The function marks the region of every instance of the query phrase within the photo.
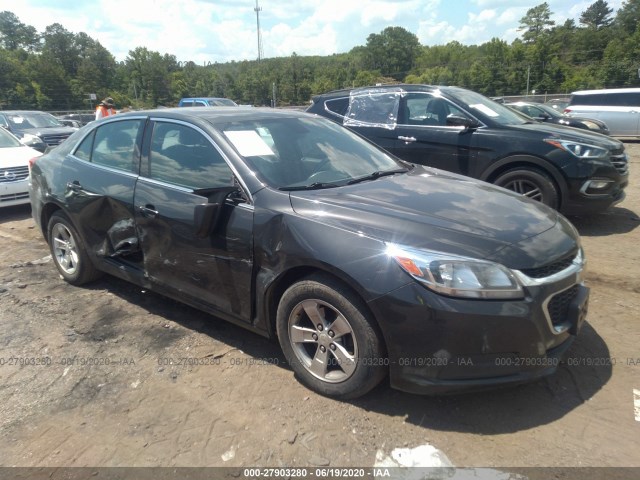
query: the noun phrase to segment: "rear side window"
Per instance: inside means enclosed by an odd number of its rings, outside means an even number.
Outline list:
[[[367,124],[390,129],[394,129],[397,123],[400,100],[400,92],[379,92],[374,89],[363,92],[351,93],[349,107],[343,125],[352,126]]]
[[[346,116],[349,105],[349,97],[338,98],[332,99],[325,101],[325,107],[329,112],[333,113],[342,117]]]
[[[93,130],[80,144],[77,148],[75,152],[75,156],[79,158],[87,161],[91,161],[91,154],[93,146],[93,143],[95,135],[95,130]]]
[[[155,122],[153,130],[151,144],[149,164],[149,170],[146,174],[149,178],[192,189],[217,188],[233,185],[233,173],[220,153],[206,137],[198,131],[185,125],[166,122]]]
[[[95,136],[91,156],[91,162],[97,164],[120,170],[137,173],[139,157],[138,138],[143,122],[142,120],[127,120],[108,123],[99,127],[95,131]]]
[[[74,155],[80,159],[104,166],[133,173],[138,173],[139,151],[138,145],[143,120],[124,120],[126,121],[113,122],[100,126],[89,133],[76,148]]]
[[[603,93],[579,95],[573,95],[570,102],[570,105],[601,106],[610,106],[629,107],[640,106],[640,92],[618,92],[616,93]]]

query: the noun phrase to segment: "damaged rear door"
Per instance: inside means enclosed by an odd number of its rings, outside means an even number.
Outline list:
[[[98,262],[111,258],[133,254],[139,251],[134,219],[133,196],[139,172],[140,149],[139,147],[146,118],[142,117],[105,123],[94,129],[85,137],[72,154],[65,158],[60,174],[63,178],[61,183],[65,183],[64,201],[72,221],[79,229],[89,254]]]

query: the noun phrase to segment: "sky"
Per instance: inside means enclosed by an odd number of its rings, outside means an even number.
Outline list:
[[[328,55],[347,52],[356,46],[364,46],[370,33],[380,33],[388,26],[400,26],[415,34],[422,45],[442,45],[455,40],[466,45],[481,44],[496,37],[510,43],[523,32],[518,32],[519,21],[528,10],[545,0],[259,0],[263,58],[285,57],[295,53],[299,55]],[[124,61],[130,51],[138,47],[175,55],[179,62],[193,61],[198,64],[220,63],[256,59],[258,55],[256,0],[0,0],[0,11],[12,11],[23,23],[34,26],[40,33],[51,23],[59,23],[66,29],[75,33],[84,32],[98,41],[120,61]],[[578,23],[580,14],[596,0],[546,0],[558,25],[570,17]],[[616,11],[624,0],[608,0],[608,5]]]

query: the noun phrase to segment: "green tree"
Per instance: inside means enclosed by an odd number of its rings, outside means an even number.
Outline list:
[[[520,19],[520,24],[519,31],[524,31],[522,37],[525,42],[529,43],[537,41],[549,28],[555,25],[555,21],[551,20],[552,11],[551,12],[548,4],[545,2],[528,10],[525,16]]]
[[[640,23],[640,0],[628,0],[623,3],[616,16],[615,22],[626,34],[631,35],[636,32]]]
[[[38,48],[39,37],[35,28],[22,23],[14,13],[7,11],[2,11],[0,14],[0,46],[8,50],[14,50],[21,48],[35,52]]]
[[[613,20],[611,16],[613,9],[609,7],[608,3],[604,0],[598,0],[589,6],[580,16],[580,23],[594,30],[598,30],[601,28],[609,26]]]
[[[420,49],[420,44],[416,35],[401,27],[387,27],[379,34],[372,34],[368,36],[366,47],[370,70],[379,70],[385,75],[391,76],[397,79],[404,77],[412,68],[417,55]]]

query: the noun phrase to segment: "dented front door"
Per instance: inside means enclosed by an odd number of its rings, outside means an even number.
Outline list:
[[[251,318],[251,293],[253,234],[253,207],[239,189],[224,202],[218,224],[204,237],[198,237],[194,217],[196,206],[212,202],[217,189],[232,190],[235,184],[233,173],[220,152],[203,130],[180,121],[155,120],[150,125],[141,172],[135,191],[135,218],[146,275],[155,286],[192,304],[196,304],[247,323]]]

